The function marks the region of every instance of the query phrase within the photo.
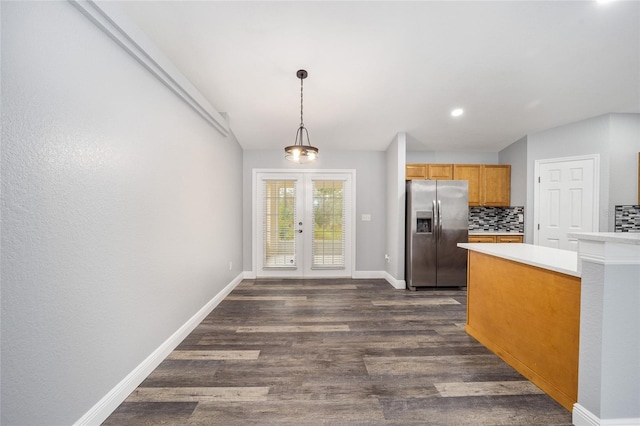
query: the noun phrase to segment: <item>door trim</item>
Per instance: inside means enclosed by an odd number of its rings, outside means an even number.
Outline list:
[[[351,187],[349,191],[351,195],[350,204],[351,202],[350,215],[345,219],[350,221],[351,232],[346,237],[350,239],[350,244],[345,243],[345,248],[349,247],[349,255],[351,256],[349,268],[345,270],[345,276],[354,277],[356,264],[356,193],[356,169],[350,169],[252,169],[252,199],[251,203],[252,219],[252,255],[251,276],[256,277],[261,276],[258,272],[258,220],[261,220],[258,216],[258,189],[259,185],[258,176],[262,174],[271,173],[275,175],[304,175],[315,174],[319,175],[350,174]],[[316,276],[304,277],[309,279],[318,278],[325,278],[321,273]],[[327,273],[327,277],[332,276]]]
[[[592,218],[595,228],[594,233],[600,229],[599,216],[599,204],[600,168],[600,154],[592,154],[590,155],[534,160],[534,212],[533,225],[534,245],[539,245],[539,231],[538,226],[540,218],[540,186],[539,182],[541,165],[545,164],[589,160],[593,160],[593,205]]]

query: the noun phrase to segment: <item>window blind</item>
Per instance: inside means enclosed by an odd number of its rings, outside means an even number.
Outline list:
[[[263,239],[264,245],[263,250],[264,256],[263,263],[264,267],[296,267],[295,238],[296,202],[296,180],[264,180],[263,214]]]
[[[312,222],[313,226],[312,239],[312,268],[343,269],[345,265],[345,204],[344,200],[345,194],[344,180],[313,180],[312,185]]]

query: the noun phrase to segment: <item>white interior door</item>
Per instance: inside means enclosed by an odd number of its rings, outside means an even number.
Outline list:
[[[568,237],[567,234],[573,232],[592,232],[598,230],[598,156],[543,160],[536,161],[536,167],[538,179],[537,185],[536,216],[536,226],[534,238],[535,244],[562,249],[577,251],[577,240]]]
[[[352,173],[318,172],[258,172],[254,181],[256,187],[254,225],[255,233],[254,244],[257,249],[254,263],[257,267],[256,277],[352,277],[353,217],[352,211],[353,199]]]

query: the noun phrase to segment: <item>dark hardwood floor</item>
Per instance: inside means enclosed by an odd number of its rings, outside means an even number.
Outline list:
[[[183,425],[307,424],[364,425],[571,425],[571,414],[463,331],[466,318],[466,290],[453,289],[411,292],[393,289],[385,280],[244,280],[120,406],[103,424],[110,425],[178,424]]]

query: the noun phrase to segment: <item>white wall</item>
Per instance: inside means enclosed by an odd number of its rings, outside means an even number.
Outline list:
[[[640,150],[640,114],[610,114],[610,182],[609,201],[612,206],[638,203],[638,193],[637,189],[638,183],[637,173],[638,169],[638,154]],[[610,229],[613,229],[614,215],[610,215]]]
[[[524,206],[526,201],[527,165],[527,137],[525,136],[498,153],[500,164],[507,164],[511,165],[511,193],[510,197],[512,206]]]
[[[406,133],[398,133],[386,151],[386,186],[387,208],[386,241],[386,252],[389,256],[389,260],[386,265],[386,270],[396,287],[407,288],[404,281],[405,251],[405,211],[406,195],[405,179],[406,157]]]
[[[406,154],[406,163],[424,163],[447,164],[498,164],[498,153],[494,152],[474,152],[470,151],[460,152],[445,152],[423,151],[408,151]]]
[[[285,160],[283,150],[245,150],[243,156],[243,190],[242,195],[243,207],[243,266],[245,271],[252,271],[252,211],[253,207],[252,192],[252,169],[356,169],[356,251],[355,268],[356,272],[373,271],[384,271],[385,227],[386,220],[385,173],[385,165],[384,152],[378,151],[337,152],[324,150],[319,144],[319,158],[315,162],[301,165]],[[361,214],[371,214],[371,222],[365,222],[361,220]]]
[[[2,424],[71,424],[76,421],[241,272],[242,152],[235,139],[222,136],[68,2],[2,2],[2,329]]]

